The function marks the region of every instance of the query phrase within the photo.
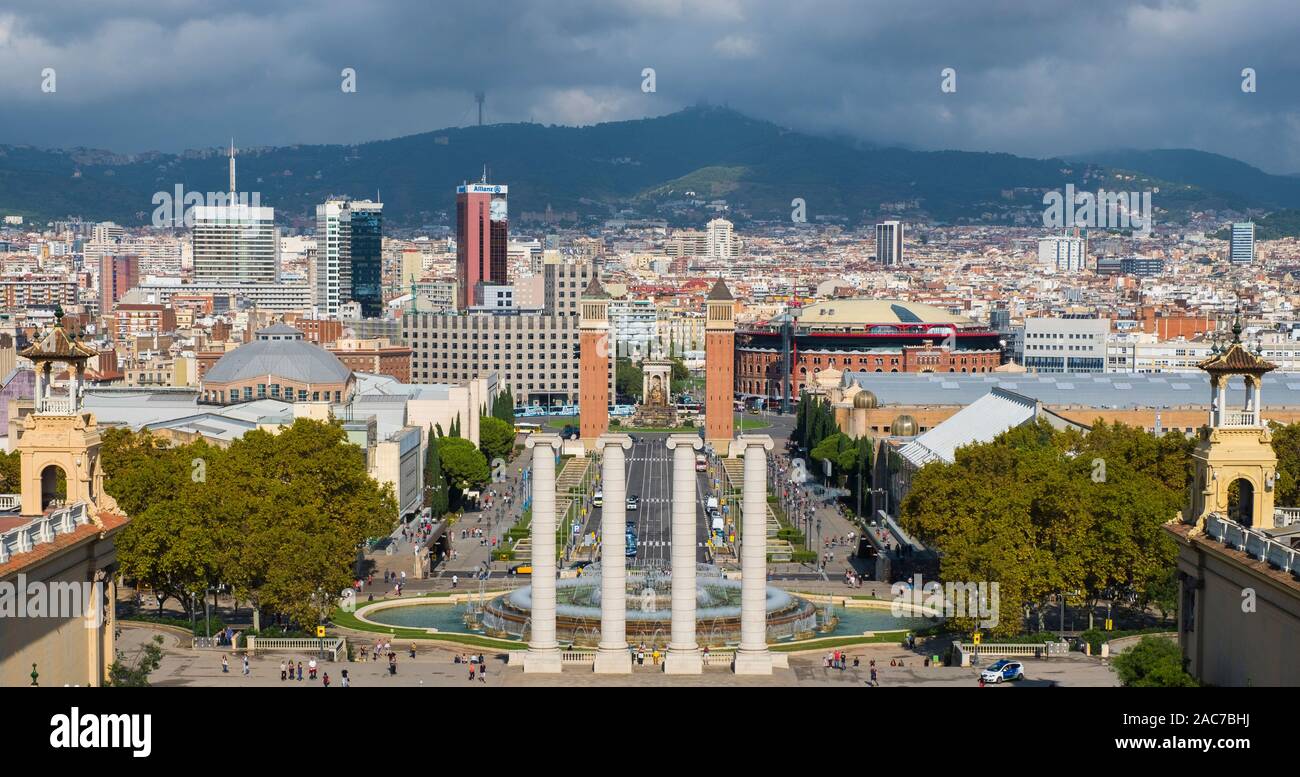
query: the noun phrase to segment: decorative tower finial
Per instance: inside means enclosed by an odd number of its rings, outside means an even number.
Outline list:
[[[1242,332],[1241,315],[1240,303],[1237,303],[1232,330],[1234,343],[1241,343],[1240,336]]]

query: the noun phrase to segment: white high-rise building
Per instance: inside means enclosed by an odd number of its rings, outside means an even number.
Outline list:
[[[875,226],[876,248],[876,259],[883,266],[893,266],[901,264],[903,255],[903,247],[904,225],[899,221],[889,221],[880,223]]]
[[[239,202],[235,181],[234,147],[231,143],[229,204],[216,206],[206,205],[193,207],[194,222],[193,233],[194,274],[196,282],[225,284],[254,283],[272,284],[279,281],[279,231],[274,222],[274,209]]]
[[[350,239],[350,215],[346,201],[333,199],[317,206],[316,211],[317,222],[315,235],[316,245],[314,298],[315,314],[319,317],[337,317],[342,303],[346,301],[343,296],[342,270],[349,261]]]
[[[1230,243],[1230,261],[1234,264],[1250,264],[1254,262],[1255,254],[1255,226],[1253,222],[1240,222],[1231,224]]]
[[[725,259],[734,258],[740,254],[741,245],[739,240],[734,233],[734,224],[728,220],[719,218],[708,221],[706,237],[707,254],[710,258],[719,259]]]
[[[1042,266],[1062,271],[1079,271],[1084,269],[1086,257],[1086,241],[1082,237],[1066,235],[1067,236],[1056,236],[1040,239],[1038,243],[1038,261]]]

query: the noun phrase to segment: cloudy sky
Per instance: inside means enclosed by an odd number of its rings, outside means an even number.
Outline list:
[[[705,100],[794,128],[930,149],[995,150],[1040,157],[1110,148],[1188,147],[1223,153],[1279,173],[1300,172],[1300,7],[1295,0],[912,0],[507,0],[456,2],[413,0],[163,0],[7,0],[0,8],[0,143],[170,151],[221,145],[233,134],[241,145],[352,142],[391,137],[475,122],[474,91],[487,91],[485,120],[578,124],[661,115]],[[956,69],[956,93],[941,92],[942,69]],[[354,67],[358,91],[343,93],[340,72]],[[1242,68],[1256,70],[1257,92],[1242,92]],[[641,72],[654,67],[657,91],[643,94]],[[54,68],[56,92],[41,91],[44,68]]]

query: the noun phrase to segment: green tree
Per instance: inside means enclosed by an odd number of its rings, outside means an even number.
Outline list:
[[[513,451],[515,436],[515,432],[512,425],[500,419],[492,417],[482,417],[480,421],[479,434],[480,440],[479,447],[489,461],[497,459],[508,459]]]
[[[514,400],[512,394],[508,388],[507,391],[499,392],[494,399],[491,415],[513,426],[515,420],[514,413]]]
[[[350,443],[339,424],[300,419],[277,433],[252,430],[223,450],[198,442],[169,449],[150,435],[110,430],[104,438],[105,489],[132,518],[118,539],[117,550],[122,573],[181,603],[187,612],[209,589],[223,583],[231,585],[237,597],[284,614],[305,628],[317,624],[332,608],[340,592],[350,584],[358,547],[366,538],[388,533],[398,514],[391,486],[381,486],[369,477],[364,450]]]
[[[1114,658],[1113,665],[1124,687],[1194,687],[1198,685],[1195,679],[1184,670],[1181,650],[1176,642],[1164,638],[1148,636],[1142,638],[1135,646]]]
[[[21,455],[17,451],[7,452],[0,451],[0,493],[21,493]]]
[[[444,473],[449,485],[458,492],[474,489],[486,484],[491,476],[488,462],[483,453],[463,438],[452,437],[441,440],[440,449]]]
[[[1300,506],[1300,424],[1281,424],[1271,421],[1272,446],[1278,459],[1277,476],[1275,487],[1275,502],[1280,506]]]
[[[999,435],[993,442],[959,448],[952,463],[933,461],[916,472],[899,518],[903,527],[940,552],[944,580],[999,582],[1002,614],[1017,613],[1028,607],[1041,615],[1049,597],[1067,591],[1071,605],[1090,604],[1112,591],[1134,592],[1141,598],[1159,592],[1154,583],[1167,577],[1173,564],[1175,545],[1162,525],[1176,515],[1183,502],[1184,460],[1158,461],[1161,448],[1180,450],[1174,441],[1165,442],[1138,430],[1099,424],[1091,435],[1057,431],[1042,419]],[[1021,628],[1018,619],[1003,617],[994,633],[1010,634]]]
[[[683,359],[679,357],[669,357],[672,364],[670,379],[671,392],[675,395],[680,395],[686,390],[690,377],[690,373]]]
[[[615,387],[617,395],[631,397],[634,403],[642,402],[643,374],[641,368],[634,364],[629,357],[618,357],[615,366]]]
[[[829,460],[832,465],[832,475],[842,485],[858,459],[859,453],[857,447],[847,435],[836,433],[825,438],[814,447],[810,453],[810,457],[819,463]]]
[[[107,685],[111,687],[149,687],[149,675],[160,667],[163,651],[164,639],[162,635],[155,635],[152,640],[142,647],[139,655],[134,663],[128,661],[124,653],[118,650],[116,660],[109,666]]]
[[[425,505],[436,518],[445,514],[449,507],[449,496],[447,484],[443,475],[438,438],[434,435],[434,430],[431,426],[425,460],[424,474],[425,492],[426,496]]]

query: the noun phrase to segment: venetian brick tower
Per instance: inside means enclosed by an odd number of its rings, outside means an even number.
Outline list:
[[[706,418],[705,429],[706,441],[722,455],[726,455],[734,435],[734,345],[735,339],[734,298],[720,277],[706,298],[707,316],[705,326],[706,366]]]
[[[594,449],[598,438],[609,429],[609,381],[611,356],[608,312],[609,296],[594,274],[581,299],[579,390],[580,437],[589,450]]]

